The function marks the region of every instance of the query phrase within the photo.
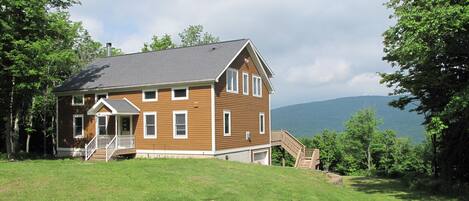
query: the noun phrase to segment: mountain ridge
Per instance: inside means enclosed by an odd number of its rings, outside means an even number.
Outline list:
[[[287,129],[297,136],[312,136],[324,129],[343,131],[345,122],[354,113],[361,109],[370,107],[375,109],[377,117],[383,121],[379,129],[390,129],[395,130],[398,136],[411,138],[414,142],[418,142],[424,140],[424,128],[421,124],[423,121],[423,117],[414,112],[410,112],[391,107],[387,104],[393,100],[399,98],[396,96],[355,96],[351,97],[345,97],[290,105],[276,108],[272,110],[272,130]]]

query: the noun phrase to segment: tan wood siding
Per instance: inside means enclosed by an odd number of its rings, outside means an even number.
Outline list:
[[[142,91],[113,92],[109,94],[109,99],[121,99],[126,98],[134,104],[141,110],[139,116],[134,116],[133,120],[134,133],[136,137],[136,149],[159,150],[211,150],[211,133],[210,102],[211,86],[195,86],[189,88],[189,100],[171,100],[171,89],[158,89],[158,101],[152,102],[142,102]],[[187,110],[188,116],[188,139],[173,139],[173,111],[177,110]],[[157,139],[144,139],[143,132],[143,112],[157,112]]]
[[[270,130],[269,121],[269,93],[264,80],[262,80],[262,97],[254,97],[252,94],[252,75],[260,75],[255,66],[247,50],[245,48],[235,60],[230,67],[233,68],[238,69],[238,93],[230,93],[226,92],[226,72],[220,77],[219,81],[215,86],[215,120],[216,150],[218,150],[256,145],[269,144],[270,137],[269,136]],[[231,112],[232,124],[231,136],[223,136],[223,111],[228,110]],[[247,72],[249,75],[249,95],[243,95],[243,72]],[[265,113],[265,134],[260,134],[259,129],[259,113],[261,112]],[[251,135],[251,141],[247,141],[245,138],[246,131],[250,131]],[[245,58],[249,59],[249,63],[245,63]]]

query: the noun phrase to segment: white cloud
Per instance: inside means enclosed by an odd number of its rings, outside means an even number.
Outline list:
[[[72,15],[71,18],[72,22],[73,21],[79,22],[78,21],[82,22],[83,27],[86,28],[92,37],[97,38],[99,39],[102,35],[104,31],[104,30],[102,22],[96,19],[91,17],[79,16]]]
[[[170,34],[175,41],[179,41],[177,34],[189,25],[202,24],[205,30],[225,40],[248,38],[252,40],[276,75],[273,81],[276,92],[272,101],[273,106],[291,104],[308,101],[347,96],[370,94],[377,95],[386,95],[387,89],[379,85],[377,76],[373,73],[390,71],[391,67],[380,59],[383,55],[382,34],[392,22],[388,17],[390,12],[383,6],[384,0],[373,1],[367,0],[338,0],[334,1],[322,0],[302,0],[280,1],[256,0],[222,1],[213,0],[195,1],[176,0],[172,1],[159,1],[143,0],[136,3],[132,1],[92,0],[83,0],[81,4],[71,8],[72,19],[82,21],[93,37],[103,43],[112,42],[114,46],[122,49],[127,53],[140,51],[143,43],[149,41],[152,35]]]
[[[286,80],[293,83],[313,85],[321,85],[341,81],[345,79],[349,76],[350,72],[350,65],[348,62],[341,60],[336,60],[327,59],[323,60],[316,60],[313,64],[303,67],[292,67],[287,71]]]
[[[358,89],[356,90],[362,94],[356,94],[359,95],[368,95],[385,94],[389,92],[391,90],[383,85],[379,84],[380,78],[381,80],[380,76],[376,73],[364,73],[356,75],[347,82],[347,86],[352,89]]]

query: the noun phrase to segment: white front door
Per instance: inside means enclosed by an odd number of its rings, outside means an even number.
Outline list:
[[[120,134],[123,135],[132,135],[131,128],[132,127],[131,116],[121,116],[120,119]]]

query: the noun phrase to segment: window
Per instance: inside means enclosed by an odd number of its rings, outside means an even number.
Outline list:
[[[174,111],[173,114],[173,138],[180,139],[187,139],[188,134],[187,129],[187,111]]]
[[[173,88],[172,91],[172,100],[187,100],[188,98],[188,87],[183,87],[185,88]]]
[[[247,73],[243,73],[243,94],[245,95],[249,95],[249,74]]]
[[[229,92],[234,93],[238,93],[238,71],[235,69],[227,69],[226,74],[226,91]]]
[[[73,136],[76,138],[82,138],[84,135],[84,129],[83,131],[84,125],[84,119],[83,115],[79,114],[81,115],[73,115]]]
[[[254,76],[253,74],[252,78],[253,76],[253,83],[252,81],[253,89],[253,96],[260,97],[262,97],[262,82],[260,77],[258,76]]]
[[[144,138],[156,138],[157,134],[157,127],[156,123],[157,121],[157,116],[156,112],[144,112]]]
[[[142,101],[145,102],[150,102],[157,101],[158,97],[158,91],[156,90],[144,90],[142,93]]]
[[[74,95],[72,98],[72,106],[80,106],[84,105],[84,95]]]
[[[102,98],[107,99],[108,98],[108,94],[106,93],[99,93],[101,94],[96,94],[95,97],[95,102],[100,101],[98,100]]]
[[[229,111],[225,111],[223,112],[224,120],[224,125],[223,123],[224,131],[224,136],[231,136],[231,112]]]
[[[97,116],[97,131],[98,135],[107,135],[107,120],[108,122],[107,116]]]
[[[262,113],[259,113],[259,130],[260,134],[264,134],[265,132],[265,117],[264,113],[260,112]]]

